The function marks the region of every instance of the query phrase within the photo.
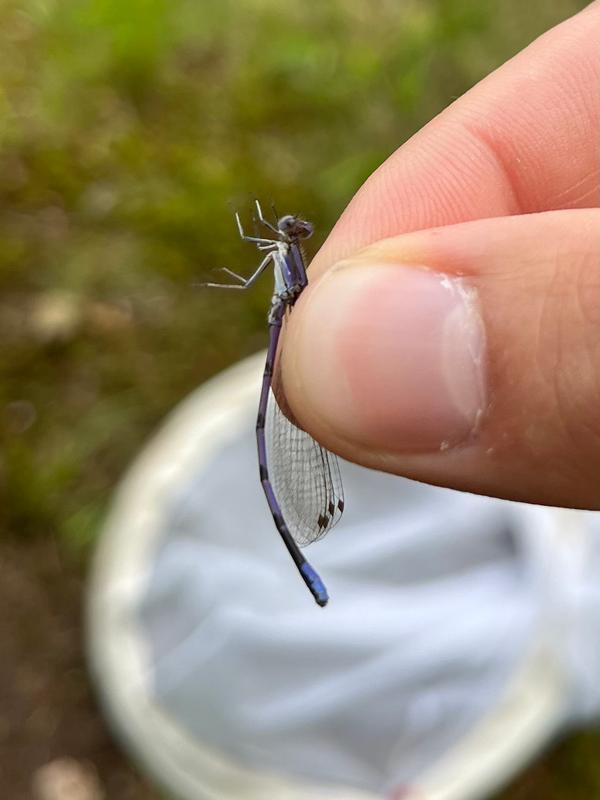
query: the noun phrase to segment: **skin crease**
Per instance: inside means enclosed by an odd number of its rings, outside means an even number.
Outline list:
[[[303,427],[330,449],[358,463],[440,485],[519,500],[600,509],[600,157],[597,139],[600,128],[600,60],[596,51],[600,35],[600,4],[596,3],[550,31],[451,106],[402,147],[366,182],[346,211],[310,267],[309,285],[299,300],[286,328],[282,376],[289,405]],[[350,272],[364,271],[367,288],[370,269],[380,271],[382,262],[390,268],[390,297],[396,280],[406,286],[407,269],[424,269],[453,281],[459,276],[476,298],[486,338],[481,370],[486,389],[486,402],[470,435],[439,447],[439,404],[436,413],[427,406],[428,359],[410,368],[409,351],[394,350],[395,368],[402,379],[391,383],[376,369],[378,332],[385,331],[388,347],[397,327],[402,327],[402,342],[411,341],[405,319],[419,297],[399,290],[393,315],[383,290],[368,289],[368,304],[351,290]],[[407,433],[403,411],[412,396],[422,396],[422,415]],[[425,312],[414,315],[414,342],[419,343],[430,333]],[[370,406],[379,408],[376,433]]]

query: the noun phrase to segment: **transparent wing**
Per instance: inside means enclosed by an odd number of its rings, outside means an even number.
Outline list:
[[[302,547],[320,539],[340,520],[344,507],[343,490],[338,461],[335,455],[324,449],[307,433],[295,425],[281,409],[272,391],[269,397],[266,424],[267,457],[270,480],[284,519],[296,542]]]

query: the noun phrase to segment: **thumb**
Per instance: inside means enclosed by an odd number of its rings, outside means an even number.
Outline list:
[[[332,267],[302,293],[287,326],[282,371],[287,400],[300,424],[325,445],[351,461],[439,485],[524,501],[600,509],[600,209],[582,209],[479,220],[385,239]]]

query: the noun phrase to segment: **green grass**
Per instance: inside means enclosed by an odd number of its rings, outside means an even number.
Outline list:
[[[245,207],[254,194],[285,209],[304,212],[316,222],[322,239],[358,186],[389,153],[456,97],[550,26],[586,5],[575,0],[505,0],[497,4],[474,0],[388,0],[375,4],[360,0],[331,0],[322,4],[276,2],[272,0],[138,0],[4,1],[0,14],[0,366],[0,535],[18,537],[53,536],[64,550],[86,558],[112,489],[139,447],[162,417],[191,389],[222,368],[263,345],[268,281],[244,300],[190,291],[190,283],[213,265],[251,266],[254,255],[236,239],[229,204]],[[577,795],[577,778],[552,798],[591,798],[589,787]],[[589,773],[600,796],[600,769],[587,762],[572,774]],[[567,745],[567,762],[578,765],[584,744]],[[564,747],[556,761],[564,772]]]

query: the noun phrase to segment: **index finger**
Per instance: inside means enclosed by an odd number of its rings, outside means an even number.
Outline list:
[[[470,220],[548,210],[596,206],[600,204],[600,150],[598,146],[600,69],[598,46],[600,39],[600,3],[594,2],[583,11],[550,30],[452,104],[401,147],[366,181],[349,205],[311,265],[311,278],[319,275],[338,260],[375,241],[409,231],[447,225]]]

